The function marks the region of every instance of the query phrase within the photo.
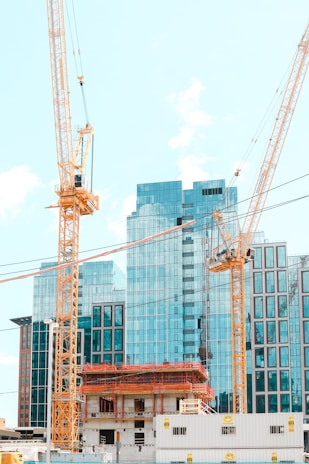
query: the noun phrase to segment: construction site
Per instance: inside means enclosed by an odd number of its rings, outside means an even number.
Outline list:
[[[82,216],[92,216],[99,208],[99,196],[93,193],[92,182],[86,179],[86,165],[91,153],[94,130],[89,121],[77,132],[77,141],[74,147],[72,129],[64,12],[64,0],[47,0],[48,29],[59,184],[56,189],[59,214],[58,233],[58,261],[56,266],[31,274],[38,275],[54,271],[57,275],[55,316],[44,321],[48,329],[46,340],[48,344],[46,413],[46,434],[36,442],[18,439],[18,447],[25,461],[58,462],[152,462],[160,463],[227,462],[302,462],[304,450],[303,412],[292,411],[269,414],[248,413],[247,363],[245,281],[245,265],[251,265],[255,258],[254,239],[301,90],[308,66],[309,48],[309,29],[308,25],[301,38],[264,157],[243,223],[239,230],[231,232],[225,214],[214,208],[211,219],[219,239],[215,246],[209,246],[203,262],[205,275],[227,272],[230,296],[231,396],[231,409],[223,414],[213,406],[217,399],[209,378],[208,367],[212,354],[204,342],[200,344],[201,362],[189,361],[184,349],[183,362],[134,363],[128,362],[115,363],[102,362],[78,362],[78,328],[79,306],[79,265],[84,261],[79,256],[80,220]],[[183,213],[175,225],[100,254],[100,258],[141,245],[181,231],[183,246],[182,282],[184,286],[183,295],[192,295],[193,264],[184,260],[193,256],[193,246],[189,249],[196,221]],[[195,303],[184,298],[183,313],[189,323],[184,332],[188,339],[184,341],[183,346],[190,346],[196,329],[207,332],[206,313],[195,318],[190,312]],[[13,439],[1,443],[2,450],[12,451]],[[84,76],[79,75],[78,82],[84,100]],[[213,189],[203,190],[204,197],[219,194]]]

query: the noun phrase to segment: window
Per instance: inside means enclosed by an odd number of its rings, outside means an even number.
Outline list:
[[[265,396],[263,395],[257,395],[256,398],[256,409],[257,413],[265,413]]]
[[[302,291],[305,293],[309,293],[309,271],[303,271],[302,274]]]
[[[270,426],[270,434],[280,434],[284,433],[284,425],[274,425]]]
[[[104,330],[104,351],[111,351],[112,349],[112,334],[111,330],[107,329],[109,330]]]
[[[278,291],[281,292],[285,292],[287,291],[286,278],[286,271],[278,271]]]
[[[256,368],[259,368],[264,367],[264,348],[259,348],[255,350],[255,362]]]
[[[253,276],[254,282],[254,293],[261,293],[263,292],[262,277],[262,273],[260,272],[255,272]]]
[[[263,298],[261,297],[255,297],[254,300],[254,312],[255,318],[259,319],[263,318]]]
[[[309,367],[309,347],[305,347],[304,349],[305,359],[305,367]]]
[[[265,386],[264,371],[257,371],[256,374],[256,391],[262,392],[260,391],[265,391]]]
[[[234,436],[236,433],[236,427],[234,426],[223,426],[222,428],[221,426],[221,431],[222,435],[229,435],[233,434]]]
[[[309,296],[304,296],[303,299],[303,307],[304,317],[309,317]]]
[[[284,246],[278,246],[277,249],[277,266],[281,268],[286,266],[286,247]]]
[[[94,306],[93,309],[93,327],[100,327],[101,325],[101,307],[99,306]]]
[[[222,194],[222,188],[220,187],[216,188],[208,188],[202,189],[202,195],[215,195]]]
[[[278,412],[278,408],[277,395],[273,394],[272,394],[268,396],[268,412],[271,413],[276,413]]]
[[[264,333],[263,322],[256,322],[255,325],[255,343],[258,344],[264,344]]]
[[[280,371],[280,389],[283,391],[288,391],[289,389],[289,371]]]
[[[276,367],[277,363],[276,354],[276,348],[274,347],[267,349],[268,361],[268,367]]]
[[[173,427],[173,435],[186,435],[187,431],[187,428],[185,427]]]
[[[110,327],[112,324],[112,310],[111,306],[104,306],[104,327]]]
[[[283,367],[287,367],[289,366],[289,362],[288,347],[281,347],[279,348],[280,356],[280,366]]]
[[[92,346],[92,351],[94,352],[101,351],[101,331],[99,330],[93,330],[92,335],[93,335]]]
[[[145,400],[143,399],[134,399],[134,412],[144,412],[145,410]]]
[[[305,390],[309,391],[309,371],[307,371],[309,370],[305,371]]]
[[[286,320],[282,321],[279,321],[279,342],[282,343],[288,343],[288,324]]]
[[[99,400],[99,411],[103,413],[113,413],[114,411],[114,401],[110,398],[100,397]]]
[[[279,316],[280,317],[287,317],[287,296],[285,295],[280,295],[278,298]]]
[[[134,421],[134,427],[137,428],[144,428],[144,420],[138,420]]]
[[[115,351],[121,351],[123,348],[123,329],[115,329],[114,336],[114,345]]]
[[[272,247],[266,247],[265,250],[265,267],[268,268],[274,268],[274,248]]]
[[[270,318],[274,318],[275,316],[275,297],[273,296],[268,296],[266,299],[267,317]]]
[[[255,248],[255,257],[253,263],[253,265],[254,269],[258,269],[262,268],[262,249],[260,248]]]
[[[265,273],[266,283],[266,292],[268,293],[272,293],[275,291],[274,276],[274,272],[270,271],[272,272],[267,272]]]
[[[267,343],[270,344],[275,344],[276,342],[276,326],[275,322],[271,321],[272,322],[267,322]]]
[[[309,342],[309,321],[304,321],[303,325],[304,327],[303,326],[304,334],[304,343],[308,344]]]
[[[290,398],[289,394],[282,394],[281,397],[281,412],[289,412],[290,410]]]
[[[268,371],[268,390],[271,391],[277,391],[277,372],[275,371]]]
[[[116,305],[115,308],[115,326],[123,326],[123,306],[121,305]]]
[[[100,444],[115,444],[115,431],[112,429],[102,429],[104,430],[99,430],[99,436]]]

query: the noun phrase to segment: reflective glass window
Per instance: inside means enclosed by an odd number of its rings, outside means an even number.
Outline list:
[[[123,306],[121,305],[116,305],[115,308],[115,326],[123,326]]]
[[[257,413],[265,413],[265,396],[263,395],[257,395],[256,398],[256,409]]]
[[[274,268],[274,248],[272,247],[266,247],[265,250],[265,267],[268,268]]]
[[[305,390],[309,391],[309,370],[308,370],[306,371],[305,372]]]
[[[304,343],[308,344],[309,342],[309,321],[304,321],[303,326],[304,324]]]
[[[255,297],[254,300],[254,312],[255,318],[259,319],[263,318],[263,298],[261,297]]]
[[[268,390],[271,391],[277,391],[277,372],[275,371],[268,371]]]
[[[263,322],[255,322],[255,343],[258,344],[264,344],[264,329]]]
[[[280,356],[280,366],[283,367],[287,367],[289,366],[289,362],[288,347],[281,347],[279,348]]]
[[[262,277],[262,273],[260,272],[255,272],[253,276],[254,278],[254,293],[262,293],[263,291]]]
[[[309,293],[309,271],[303,271],[302,274],[302,291],[305,292]]]
[[[117,353],[116,353],[114,357],[114,360],[115,364],[119,364],[123,363],[123,354]]]
[[[276,325],[274,321],[270,321],[272,322],[267,322],[267,342],[268,344],[272,344],[276,343]]]
[[[282,394],[280,395],[281,401],[281,412],[289,412],[290,410],[290,395],[288,394]]]
[[[278,271],[278,291],[281,292],[285,292],[287,291],[286,276],[286,271]]]
[[[262,392],[260,391],[265,391],[265,384],[264,371],[256,371],[256,391]]]
[[[113,355],[104,353],[103,356],[103,362],[110,364],[112,364],[112,356]]]
[[[109,330],[104,330],[104,350],[107,351],[111,351],[112,349],[112,335],[111,330],[107,329]]]
[[[93,327],[100,327],[101,325],[101,307],[99,306],[94,306],[93,309]]]
[[[270,394],[268,397],[268,412],[271,413],[277,413],[278,411],[278,404],[277,395],[273,394]]]
[[[274,318],[275,316],[275,297],[273,296],[267,296],[266,299],[267,313],[267,317],[270,318]]]
[[[276,354],[276,348],[274,347],[270,348],[267,348],[268,366],[269,367],[276,367],[277,363]]]
[[[286,265],[286,247],[284,246],[278,246],[277,249],[277,266],[280,267],[285,267]]]
[[[259,368],[264,367],[264,348],[257,348],[255,351],[255,364],[256,368]]]
[[[255,248],[255,257],[253,263],[253,265],[254,269],[258,269],[262,268],[262,249],[260,248]]]
[[[304,350],[305,360],[304,358],[305,366],[305,367],[309,367],[309,347],[305,347]]]
[[[265,273],[266,285],[266,292],[269,293],[273,293],[275,290],[274,276],[274,272],[270,271]]]
[[[110,306],[104,306],[104,327],[110,327],[112,324],[112,307]]]
[[[123,330],[121,329],[115,329],[114,336],[114,349],[117,351],[121,351],[123,348]]]
[[[280,389],[283,391],[288,391],[289,389],[289,371],[280,371]]]
[[[92,355],[92,362],[93,364],[97,364],[101,363],[101,355],[99,354],[96,354]]]
[[[280,317],[287,317],[287,296],[285,295],[280,295],[278,298],[279,318]]]
[[[303,307],[304,317],[309,317],[309,296],[304,296],[303,299]]]
[[[306,400],[306,407],[305,405],[306,409],[306,414],[309,414],[309,395],[306,395],[305,402]]]
[[[288,343],[288,324],[286,320],[282,321],[279,321],[279,342],[282,343]]]
[[[101,331],[99,330],[93,330],[92,335],[92,352],[101,351]]]

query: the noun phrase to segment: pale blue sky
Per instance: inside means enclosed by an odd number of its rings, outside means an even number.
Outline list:
[[[245,153],[293,57],[308,20],[308,0],[111,0],[74,0],[75,9],[85,80],[89,119],[95,130],[94,187],[101,197],[101,209],[95,216],[82,219],[80,249],[85,250],[110,246],[125,241],[125,216],[133,210],[137,183],[178,180],[182,179],[186,188],[192,180],[225,178],[228,184]],[[2,6],[0,34],[1,66],[1,94],[2,159],[0,172],[1,274],[35,268],[41,261],[13,266],[7,264],[53,257],[57,254],[57,210],[44,209],[57,201],[54,186],[57,182],[57,172],[48,43],[46,1],[11,0]],[[273,186],[278,185],[308,173],[309,134],[307,121],[309,85],[307,77],[279,164]],[[287,241],[290,254],[307,253],[308,198],[265,213],[260,225],[269,239]],[[19,330],[3,330],[0,339],[0,417],[6,418],[8,427],[17,425],[17,395],[17,391]],[[9,318],[31,315],[33,279],[1,284],[1,329],[15,328]],[[247,198],[252,190],[265,149],[273,118],[244,167],[238,183],[239,199]],[[83,125],[85,121],[69,39],[68,47],[73,126]],[[309,194],[307,178],[276,190],[269,196],[267,204],[271,205]]]

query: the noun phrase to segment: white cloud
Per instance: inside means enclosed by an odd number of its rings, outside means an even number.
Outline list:
[[[179,161],[179,167],[181,171],[179,177],[178,175],[178,180],[182,180],[183,184],[183,188],[187,189],[192,188],[193,181],[201,181],[208,180],[209,176],[207,172],[204,170],[203,166],[206,160],[207,160],[206,156],[199,157],[194,155],[183,156]]]
[[[126,220],[127,216],[131,214],[136,208],[136,195],[130,195],[123,200],[121,208],[113,219],[108,220],[108,226],[109,230],[113,232],[113,234],[117,237],[122,241],[126,241]]]
[[[17,357],[7,354],[3,353],[0,353],[0,365],[18,365],[18,361],[19,362]]]
[[[181,126],[179,130],[179,134],[176,136],[171,138],[168,143],[172,148],[182,147],[186,147],[188,146],[193,135],[194,131],[188,127],[184,126]]]
[[[0,172],[0,218],[5,219],[17,216],[20,212],[23,204],[28,194],[34,191],[40,184],[37,176],[29,171],[29,167],[25,166],[15,166],[8,171]]]
[[[204,88],[198,79],[194,79],[188,89],[179,93],[178,95],[172,94],[168,97],[169,101],[174,105],[176,112],[180,115],[182,122],[178,135],[171,138],[168,143],[170,147],[174,148],[183,147],[188,147],[190,143],[195,136],[201,139],[203,138],[201,134],[201,129],[210,125],[213,118],[209,115],[200,109],[200,98]]]

